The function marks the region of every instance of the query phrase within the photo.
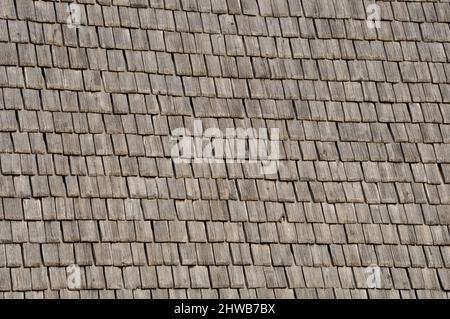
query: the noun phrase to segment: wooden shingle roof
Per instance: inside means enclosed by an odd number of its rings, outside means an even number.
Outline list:
[[[0,11],[0,298],[411,298],[450,298],[450,3],[446,1],[377,1],[381,11],[381,29],[369,29],[364,0],[72,0],[80,15],[79,25],[70,25],[69,3],[57,0],[2,0]],[[276,174],[263,174],[255,163],[174,163],[171,152],[171,131],[182,126],[194,132],[195,121],[201,121],[203,128],[278,128],[280,133],[280,157]],[[380,282],[376,289],[368,284],[368,268],[380,270]],[[78,266],[80,283],[72,287],[70,265]]]

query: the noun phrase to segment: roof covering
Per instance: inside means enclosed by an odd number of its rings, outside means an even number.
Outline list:
[[[85,0],[72,1],[26,0],[2,0],[0,8],[0,298],[446,298],[450,297],[450,3],[446,1],[378,1],[344,0]],[[197,120],[205,129],[276,129],[280,136],[276,172],[263,172],[259,161],[177,162],[171,152],[175,128],[193,129]]]

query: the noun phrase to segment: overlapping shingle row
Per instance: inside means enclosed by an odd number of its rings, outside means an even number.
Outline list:
[[[74,27],[67,1],[3,0],[0,9],[0,297],[39,298],[205,298],[209,297],[264,298],[448,298],[450,293],[450,3],[443,1],[377,1],[381,11],[381,28],[370,29],[366,22],[368,1],[352,0],[76,0],[82,20]],[[278,128],[280,133],[280,166],[275,174],[264,174],[255,163],[175,163],[171,151],[173,130],[182,127],[192,130],[197,119],[206,128]],[[367,286],[367,267],[377,266],[381,272],[381,286],[376,289]],[[69,281],[71,264],[80,267],[81,286],[73,290]]]

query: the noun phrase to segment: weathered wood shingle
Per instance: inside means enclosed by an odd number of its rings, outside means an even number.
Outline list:
[[[163,298],[239,297],[244,298],[375,298],[448,298],[449,288],[450,159],[450,87],[448,83],[448,27],[450,8],[448,2],[381,2],[381,28],[368,28],[366,4],[361,1],[235,0],[219,1],[105,0],[80,2],[81,26],[67,28],[66,3],[7,1],[0,7],[0,257],[0,291],[2,297]],[[175,163],[172,152],[174,129],[185,128],[189,135],[199,135],[195,121],[202,120],[203,130],[219,128],[222,139],[230,128],[279,130],[276,174],[265,174],[259,162],[235,161]],[[69,290],[66,267],[74,263],[81,267],[82,289]],[[367,289],[367,266],[380,266],[382,287]],[[199,153],[211,139],[206,137],[195,149]],[[258,142],[246,139],[249,148]]]

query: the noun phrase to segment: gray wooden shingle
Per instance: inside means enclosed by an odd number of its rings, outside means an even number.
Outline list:
[[[66,28],[65,4],[8,0],[0,10],[0,87],[0,228],[0,290],[3,297],[150,298],[208,298],[212,297],[307,298],[446,298],[448,255],[449,158],[450,124],[447,45],[449,5],[442,3],[380,3],[383,28],[371,30],[363,21],[368,17],[362,0],[335,4],[326,0],[310,1],[217,1],[105,0],[81,4],[82,27],[75,29]],[[202,118],[204,128],[264,128],[280,130],[278,173],[266,176],[253,163],[173,163],[171,132],[184,127],[192,132],[197,118]],[[82,266],[83,291],[67,290],[65,267],[74,263]],[[381,267],[383,289],[366,290],[364,267],[375,264]]]

